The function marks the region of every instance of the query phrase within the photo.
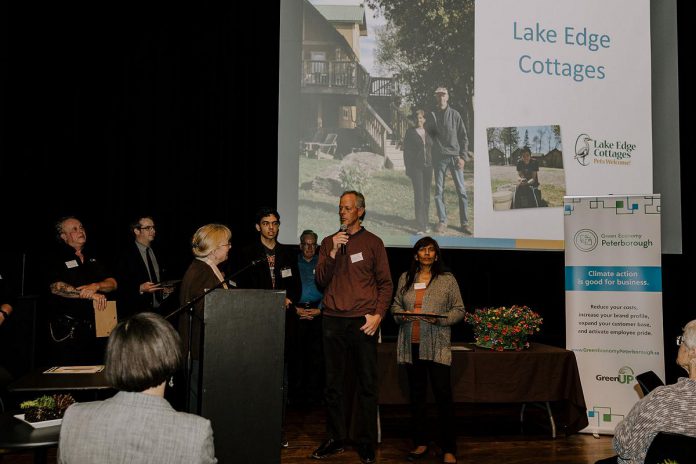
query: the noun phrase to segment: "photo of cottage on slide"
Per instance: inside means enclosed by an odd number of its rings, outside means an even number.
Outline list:
[[[354,189],[365,194],[367,206],[366,226],[390,245],[408,245],[420,234],[467,238],[474,234],[473,96],[474,85],[474,0],[460,0],[446,10],[406,0],[372,0],[338,5],[320,0],[304,0],[300,107],[296,113],[303,131],[299,147],[299,189],[298,230],[308,224],[324,226],[327,230],[317,230],[320,236],[335,232],[337,224],[336,199],[342,191]]]

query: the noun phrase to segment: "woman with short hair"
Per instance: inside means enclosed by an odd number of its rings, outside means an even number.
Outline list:
[[[227,260],[231,244],[231,230],[225,225],[212,223],[202,226],[194,234],[191,241],[191,247],[194,258],[183,277],[180,290],[180,303],[182,307],[191,303],[193,307],[193,316],[189,319],[188,311],[183,311],[179,317],[179,332],[184,342],[184,352],[189,353],[189,324],[192,332],[190,349],[192,362],[189,383],[188,411],[197,412],[199,369],[199,352],[201,341],[202,322],[204,318],[204,298],[199,298],[208,290],[214,288],[228,288],[219,265]]]
[[[229,228],[220,224],[208,224],[199,228],[192,237],[191,246],[194,259],[185,273],[182,280],[180,291],[180,305],[185,305],[203,294],[206,290],[216,287],[227,288],[222,271],[219,269],[219,265],[227,260],[229,251],[231,247],[231,232]],[[194,359],[198,358],[198,348],[200,332],[200,323],[203,319],[203,312],[204,300],[200,299],[194,303],[193,332],[192,350]],[[186,348],[188,341],[188,314],[184,311],[180,316],[179,324],[180,332]]]
[[[58,456],[58,464],[145,462],[153,464],[198,463],[202,464],[215,463],[213,436],[210,421],[195,415],[175,411],[164,397],[166,384],[181,366],[183,358],[179,335],[170,324],[159,315],[147,312],[138,314],[118,324],[110,336],[107,347],[105,372],[108,382],[120,391],[108,400],[85,403],[75,403],[66,410],[61,427]]]

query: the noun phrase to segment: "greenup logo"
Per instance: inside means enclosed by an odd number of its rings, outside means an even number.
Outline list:
[[[631,367],[624,366],[619,369],[618,382],[624,384],[629,384],[635,379],[634,372]]]
[[[582,229],[577,231],[574,237],[573,241],[577,249],[584,252],[589,252],[595,249],[598,243],[598,236],[593,230],[589,229]]]
[[[628,384],[632,383],[635,379],[634,370],[628,366],[624,366],[619,369],[617,376],[606,376],[601,374],[597,374],[595,378],[599,381],[613,382],[617,382],[621,384]]]

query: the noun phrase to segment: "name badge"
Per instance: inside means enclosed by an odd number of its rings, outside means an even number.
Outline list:
[[[73,268],[78,267],[78,264],[76,260],[71,260],[65,262],[66,267],[69,269]]]
[[[351,263],[354,263],[362,261],[364,259],[361,251],[358,253],[350,255]]]
[[[281,274],[282,278],[287,278],[292,276],[292,272],[290,268],[283,268],[285,269],[281,269]]]
[[[424,283],[414,283],[414,289],[418,290],[422,289],[426,289],[426,284]]]

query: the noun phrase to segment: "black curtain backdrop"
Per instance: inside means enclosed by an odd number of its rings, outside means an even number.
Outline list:
[[[0,199],[2,205],[0,266],[19,294],[23,260],[26,264],[24,294],[37,294],[47,291],[42,275],[47,251],[55,244],[54,222],[63,215],[75,215],[85,223],[89,239],[107,260],[114,260],[130,236],[126,226],[131,218],[143,213],[155,216],[158,248],[166,250],[174,274],[182,274],[191,259],[189,241],[197,226],[220,221],[233,229],[233,252],[255,238],[254,213],[259,206],[276,204],[279,1],[259,2],[193,2],[184,6],[172,3],[156,7],[144,4],[51,2],[43,4],[17,2],[0,5]],[[458,278],[467,309],[496,305],[527,304],[546,318],[539,341],[565,346],[564,257],[562,252],[447,250],[444,258]],[[696,317],[695,305],[687,298],[695,275],[690,265],[693,252],[688,215],[684,215],[684,255],[663,255],[665,359],[669,382],[677,378],[675,337],[684,323]],[[681,93],[682,173],[684,189],[682,204],[689,209],[689,174],[694,171],[690,153],[692,87],[686,64],[680,68]],[[691,44],[689,2],[680,2],[680,56],[687,58]],[[394,279],[408,267],[411,251],[404,249],[388,249]],[[471,340],[471,332],[463,324],[455,330],[455,338]],[[395,334],[395,325],[387,318],[383,324],[386,337]]]

